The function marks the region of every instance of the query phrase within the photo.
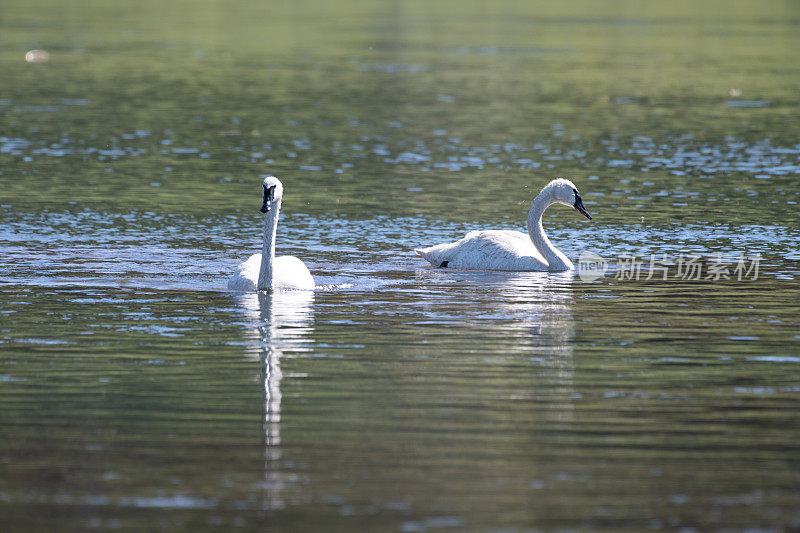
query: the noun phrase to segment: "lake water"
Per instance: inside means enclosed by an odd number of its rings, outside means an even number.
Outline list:
[[[799,7],[783,2],[628,4],[587,2],[497,3],[354,2],[265,5],[181,0],[124,4],[11,0],[3,5],[0,95],[0,527],[3,531],[170,530],[380,531],[705,530],[785,531],[800,528],[800,184]],[[412,249],[457,239],[471,229],[522,229],[531,198],[554,176],[574,180],[594,221],[558,205],[545,213],[546,233],[575,263],[587,251],[609,260],[604,276],[432,270]],[[318,285],[313,293],[244,294],[224,289],[236,264],[260,250],[260,175],[279,175],[285,188],[277,248],[306,262]],[[704,270],[679,274],[694,257]]]

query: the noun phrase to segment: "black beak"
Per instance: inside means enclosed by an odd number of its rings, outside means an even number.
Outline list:
[[[587,219],[592,220],[592,216],[588,213],[583,205],[581,197],[576,192],[575,197],[575,203],[573,204],[574,208],[584,215]]]
[[[260,211],[265,214],[270,210],[274,197],[275,185],[268,187],[265,184],[263,187],[263,202]]]

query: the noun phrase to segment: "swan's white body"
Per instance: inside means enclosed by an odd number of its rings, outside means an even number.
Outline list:
[[[305,264],[295,256],[278,256],[273,258],[273,282],[272,287],[258,288],[258,281],[262,263],[263,254],[254,254],[238,266],[234,274],[228,281],[228,289],[243,291],[267,290],[271,288],[277,290],[312,290],[316,287],[314,280]]]
[[[555,272],[574,269],[572,262],[548,240],[542,225],[542,215],[546,208],[555,203],[560,203],[574,207],[586,216],[591,218],[584,208],[580,197],[573,183],[565,179],[555,179],[543,188],[534,200],[528,214],[527,221],[528,233],[509,230],[496,230],[472,231],[459,241],[414,250],[415,252],[434,266],[468,270],[539,271],[550,271]]]
[[[265,214],[264,221],[263,248],[261,254],[255,254],[239,265],[227,285],[228,289],[242,291],[271,290],[312,290],[316,287],[314,280],[305,264],[299,259],[293,256],[275,256],[275,240],[283,190],[281,182],[273,176],[269,176],[263,181],[264,201],[261,211]]]

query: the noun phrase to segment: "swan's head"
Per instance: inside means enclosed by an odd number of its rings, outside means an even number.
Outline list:
[[[560,178],[550,182],[545,188],[552,190],[551,194],[554,201],[574,208],[590,220],[592,219],[591,215],[586,211],[581,198],[575,185],[569,180]]]
[[[263,197],[263,202],[260,211],[265,214],[270,211],[273,205],[281,201],[283,192],[282,184],[279,179],[273,176],[268,176],[264,178],[262,191]]]

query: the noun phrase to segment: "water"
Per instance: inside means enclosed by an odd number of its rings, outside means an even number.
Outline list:
[[[797,9],[784,3],[630,6],[579,3],[438,5],[346,2],[330,7],[310,2],[266,7],[198,2],[147,2],[129,6],[87,1],[64,5],[43,0],[3,6],[0,93],[0,364],[0,522],[4,531],[59,530],[261,530],[479,531],[716,529],[777,531],[800,527],[798,295],[800,129],[795,62]],[[480,228],[521,229],[533,194],[554,176],[568,176],[578,185],[593,222],[561,206],[545,213],[546,232],[575,261],[588,250],[613,261],[604,277],[588,282],[574,273],[489,273],[431,269],[411,251]],[[280,175],[286,188],[277,248],[305,260],[319,287],[312,293],[242,294],[224,290],[232,268],[260,247],[260,173]],[[758,279],[679,279],[647,279],[650,257],[732,257],[761,255]],[[642,258],[642,276],[626,280],[624,256]]]

